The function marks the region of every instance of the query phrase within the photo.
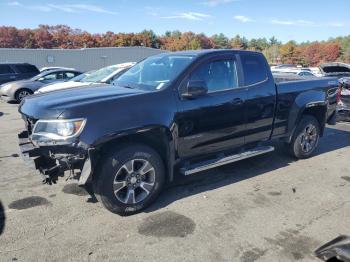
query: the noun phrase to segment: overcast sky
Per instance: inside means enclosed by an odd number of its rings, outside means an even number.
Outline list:
[[[293,1],[277,0],[147,0],[106,0],[100,1],[88,0],[84,1],[76,0],[71,1],[61,0],[32,1],[28,0],[8,1],[0,0],[0,25],[9,25],[21,28],[34,28],[41,24],[65,24],[75,28],[79,28],[94,33],[102,33],[107,31],[120,32],[138,32],[144,29],[152,29],[158,34],[162,34],[168,30],[192,31],[209,35],[221,32],[231,37],[237,34],[251,38],[275,36],[284,42],[292,39],[299,42],[310,40],[325,40],[332,37],[350,34],[350,0],[297,0]]]

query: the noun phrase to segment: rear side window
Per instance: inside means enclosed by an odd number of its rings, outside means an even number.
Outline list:
[[[21,73],[39,73],[38,69],[35,66],[31,65],[17,65],[15,66],[17,70]]]
[[[10,66],[6,65],[0,65],[0,74],[9,74],[14,73],[14,72]]]
[[[245,54],[241,54],[241,58],[244,76],[244,81],[246,86],[257,84],[257,83],[265,81],[268,77],[267,65],[263,57],[259,55]]]

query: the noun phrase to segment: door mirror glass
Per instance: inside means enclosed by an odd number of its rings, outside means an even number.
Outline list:
[[[185,91],[182,95],[182,97],[187,98],[195,98],[204,95],[208,93],[208,89],[205,81],[201,80],[192,80],[188,81]]]

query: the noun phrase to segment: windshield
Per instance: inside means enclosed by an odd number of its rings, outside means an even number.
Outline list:
[[[94,72],[95,71],[90,71],[79,75],[75,77],[70,79],[69,81],[78,82],[79,82],[84,78],[90,75],[92,75],[90,74]]]
[[[131,88],[142,88],[148,90],[158,90],[164,87],[178,76],[193,60],[195,56],[185,55],[178,55],[174,54],[164,55],[164,54],[147,58],[130,69],[123,74],[116,80],[112,83],[116,85],[125,86]]]
[[[100,82],[113,73],[120,68],[117,67],[119,66],[114,65],[112,66],[110,66],[102,68],[81,79],[80,82],[91,82],[96,83]]]
[[[41,78],[42,77],[46,76],[50,70],[48,71],[46,71],[42,72],[35,76],[30,79],[30,80],[35,81]]]

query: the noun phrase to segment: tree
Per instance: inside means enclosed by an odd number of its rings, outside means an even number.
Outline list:
[[[268,61],[269,64],[276,64],[278,61],[279,55],[280,57],[279,51],[279,47],[277,45],[273,45],[269,47],[264,49],[263,52],[263,53]]]
[[[201,48],[204,49],[210,49],[214,48],[215,45],[211,38],[207,37],[205,34],[201,33],[196,36],[198,40],[200,43]]]
[[[128,46],[132,46],[133,42],[132,39],[134,36],[134,34],[133,33],[129,34],[123,33],[119,33],[117,34],[116,35],[115,46],[120,47]]]
[[[35,44],[36,48],[51,48],[55,47],[53,37],[49,30],[49,28],[50,27],[41,25],[39,28],[34,31],[33,37],[35,41]]]
[[[22,47],[22,40],[20,37],[19,31],[14,27],[7,27],[5,26],[0,28],[0,47],[3,48],[17,48]]]
[[[270,38],[269,41],[269,45],[272,46],[280,46],[281,44],[281,42],[277,40],[278,39],[274,37],[276,36],[274,36]]]
[[[245,46],[244,39],[240,37],[241,36],[237,34],[235,37],[230,40],[230,47],[234,49],[246,49],[247,47]]]
[[[107,32],[101,35],[100,38],[100,46],[103,47],[111,47],[115,46],[116,39],[116,35],[112,32],[111,31],[107,31]]]
[[[225,49],[230,48],[229,41],[229,40],[224,34],[220,33],[221,34],[216,34],[211,37],[212,40],[214,44],[214,48],[221,49]]]
[[[321,59],[325,62],[329,62],[336,61],[337,59],[340,55],[341,48],[339,44],[337,43],[327,43],[323,45],[323,49],[322,51],[323,59]]]
[[[151,30],[143,30],[142,32],[137,35],[139,35],[143,46],[155,48],[159,48],[159,44],[157,35]]]
[[[138,33],[115,33],[111,31],[101,34],[94,34],[78,29],[74,29],[66,25],[40,25],[36,29],[17,29],[16,27],[0,26],[0,48],[62,48],[107,47],[142,46],[162,49],[171,51],[195,49],[227,48],[246,49],[263,52],[270,64],[278,62],[300,64],[306,66],[316,66],[323,62],[334,61],[339,61],[350,63],[350,35],[342,37],[332,38],[326,41],[316,42],[305,42],[298,45],[294,40],[283,44],[274,36],[268,39],[264,38],[253,38],[248,41],[247,38],[237,35],[230,39],[221,33],[208,37],[203,33],[197,34],[192,32],[168,31],[163,35],[157,35],[151,30],[144,30]]]
[[[290,41],[280,47],[279,51],[282,63],[289,63],[293,64],[297,62],[298,60],[296,45],[297,44],[293,41]]]
[[[263,38],[255,39],[254,38],[250,40],[248,44],[248,49],[250,50],[263,52],[262,51],[265,49],[269,47],[269,45],[266,38]]]

